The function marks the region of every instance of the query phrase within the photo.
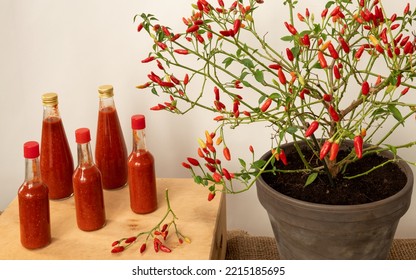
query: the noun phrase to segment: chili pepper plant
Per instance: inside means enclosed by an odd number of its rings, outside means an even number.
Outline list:
[[[158,96],[163,100],[150,109],[157,111],[164,111],[181,115],[193,110],[203,110],[212,112],[216,129],[202,131],[196,147],[196,155],[187,157],[181,164],[190,171],[195,181],[209,189],[208,200],[213,199],[216,192],[237,193],[249,189],[260,175],[267,172],[299,172],[306,175],[305,186],[312,184],[319,174],[326,173],[329,179],[342,176],[347,166],[381,150],[389,150],[396,155],[399,149],[410,148],[416,141],[398,144],[389,143],[389,137],[407,123],[414,120],[416,109],[415,89],[416,45],[414,26],[416,18],[416,9],[405,3],[398,13],[387,13],[382,0],[340,0],[326,1],[321,10],[298,9],[298,0],[284,0],[288,13],[276,13],[276,17],[270,19],[269,28],[281,30],[281,39],[286,47],[278,49],[268,42],[268,30],[259,30],[256,25],[256,13],[261,9],[267,9],[267,2],[258,0],[219,1],[197,0],[188,14],[182,17],[183,29],[174,30],[150,14],[138,14],[135,18],[139,31],[147,34],[153,45],[148,53],[143,53],[142,62],[149,66],[149,71],[138,88]],[[227,142],[227,130],[255,123],[263,123],[271,129],[270,149],[272,153],[268,160],[260,160],[255,156],[253,146],[247,142],[247,152],[251,161],[238,159],[242,167],[237,170],[228,170],[227,162],[232,160],[232,143]],[[277,169],[274,163],[279,161],[286,165],[289,159],[281,147],[283,143],[305,141],[320,163],[313,165],[298,147],[297,151],[304,164],[303,168],[296,170]],[[342,156],[338,153],[348,138],[355,144],[350,152]],[[200,90],[189,90],[192,83],[200,85]],[[363,143],[370,143],[369,147],[363,148]]]

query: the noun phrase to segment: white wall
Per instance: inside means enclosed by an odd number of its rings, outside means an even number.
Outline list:
[[[148,66],[140,63],[150,49],[149,41],[144,34],[138,34],[133,19],[135,14],[144,12],[156,15],[161,21],[174,29],[183,28],[182,16],[190,16],[192,0],[113,1],[93,0],[88,1],[78,0],[67,1],[61,0],[0,0],[0,94],[2,108],[0,112],[1,143],[0,148],[0,210],[5,209],[14,197],[24,177],[23,143],[28,140],[40,140],[42,116],[41,94],[52,91],[59,93],[60,110],[75,159],[76,155],[74,136],[75,129],[82,126],[90,127],[93,136],[96,130],[98,98],[97,87],[102,84],[112,84],[115,88],[115,99],[128,147],[131,147],[129,119],[132,114],[146,113],[148,126],[147,133],[149,149],[155,154],[158,177],[187,177],[190,175],[179,165],[187,156],[194,155],[197,147],[196,138],[202,136],[205,129],[214,129],[211,117],[204,119],[199,111],[182,117],[162,112],[152,112],[148,108],[161,101],[147,93],[136,90],[135,86],[147,80]],[[254,189],[240,195],[227,197],[228,229],[240,228],[259,235],[272,235],[267,215],[257,200],[256,193]],[[233,133],[229,143],[233,142],[234,150],[245,150],[251,143],[259,151],[267,149],[269,132],[262,127],[252,127]],[[281,1],[267,1],[259,11],[261,21],[257,28],[272,28],[279,32],[285,32],[282,25],[286,10]],[[416,209],[414,204],[402,220],[397,231],[397,237],[416,237]],[[413,121],[394,143],[402,143],[403,138],[411,139],[415,134],[415,123]],[[326,1],[301,1],[304,8],[307,3],[311,10],[322,6]],[[406,1],[383,1],[388,10],[394,10],[396,3]],[[416,161],[414,148],[409,160]],[[260,135],[254,140],[250,135]]]

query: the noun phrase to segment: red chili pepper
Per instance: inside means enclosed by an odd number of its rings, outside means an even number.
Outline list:
[[[281,84],[285,85],[287,81],[286,80],[285,74],[284,73],[281,67],[280,69],[279,67],[278,72],[278,77]]]
[[[399,87],[401,84],[402,75],[400,73],[397,77],[396,87]]]
[[[118,246],[114,247],[111,251],[111,253],[119,253],[124,251],[125,247],[123,246]]]
[[[166,108],[166,106],[162,104],[158,104],[158,105],[151,107],[150,110],[157,111],[162,110]]]
[[[336,6],[331,13],[330,16],[333,17],[337,15],[338,15],[338,14],[340,11],[340,6]]]
[[[297,15],[298,19],[302,22],[306,21],[305,20],[304,16],[299,13]]]
[[[339,151],[339,144],[338,142],[334,142],[331,146],[330,153],[330,157],[328,158],[332,161],[336,160],[337,155]]]
[[[213,178],[215,182],[220,183],[222,181],[222,177],[218,172],[214,172],[213,174]]]
[[[287,158],[285,153],[283,149],[280,149],[279,156],[280,159],[284,165],[288,165]]]
[[[333,121],[338,122],[339,120],[339,116],[337,112],[333,106],[331,104],[328,109],[329,111],[329,113]]]
[[[146,249],[146,243],[143,243],[140,248],[140,253],[143,253]]]
[[[231,174],[229,172],[226,168],[222,168],[222,172],[224,176],[227,180],[231,180]]]
[[[148,57],[142,60],[141,62],[143,63],[147,63],[152,61],[156,58],[153,56],[149,56],[151,57]]]
[[[187,85],[189,82],[189,77],[187,73],[184,78],[184,82],[183,80],[184,85]]]
[[[315,120],[315,121],[312,122],[309,126],[305,132],[304,136],[306,137],[310,137],[318,128],[319,126],[319,122]]]
[[[171,249],[162,244],[160,246],[160,250],[164,252],[169,253],[172,251]]]
[[[407,3],[407,4],[403,12],[404,15],[408,14],[410,10],[410,3]]]
[[[324,9],[321,13],[321,17],[324,18],[326,17],[328,12],[328,8]]]
[[[361,135],[358,135],[354,137],[354,146],[355,152],[357,156],[357,158],[361,159],[362,158],[363,148],[363,137],[362,139]]]
[[[412,42],[408,41],[404,47],[403,50],[405,55],[406,54],[412,54],[414,50],[414,47]]]
[[[302,44],[308,47],[310,47],[310,38],[308,34],[305,34],[301,39]]]
[[[296,35],[297,33],[297,31],[293,25],[287,22],[284,22],[285,25],[288,30],[292,35]]]
[[[286,53],[289,60],[292,61],[294,60],[294,56],[292,52],[289,48],[286,48]]]
[[[328,46],[328,49],[332,58],[337,59],[339,58],[339,55],[337,51],[334,47],[332,43],[330,42]]]
[[[348,44],[342,36],[339,36],[338,40],[341,45],[341,46],[345,53],[349,53],[350,52],[350,48]]]
[[[189,51],[185,49],[175,49],[174,52],[180,54],[185,55],[189,54]]]
[[[199,160],[193,159],[195,158],[188,157],[187,159],[189,163],[195,166],[199,166],[200,165],[198,161]]]
[[[404,95],[409,91],[410,87],[408,87],[404,88],[401,92],[401,95]]]
[[[318,59],[321,66],[321,68],[325,69],[326,67],[327,69],[327,62],[322,52],[320,51],[318,51]]]
[[[359,7],[364,7],[364,4],[365,0],[360,0],[359,5],[361,6]]]
[[[192,168],[188,163],[184,162],[182,162],[182,166],[188,169],[191,169]]]
[[[159,247],[162,243],[159,239],[155,237],[154,239],[153,246],[154,244],[154,249],[156,253],[159,252],[159,248],[161,247]]]
[[[137,237],[133,236],[134,237],[130,237],[125,240],[125,244],[126,243],[129,244],[127,243],[132,243],[136,241]]]
[[[231,159],[231,155],[228,147],[224,147],[223,152],[223,154],[226,160],[230,161]]]
[[[365,47],[363,44],[357,51],[355,54],[355,59],[359,60],[361,57],[364,51]]]
[[[271,98],[267,98],[266,100],[261,107],[261,111],[263,112],[267,111],[267,110],[270,106],[272,102],[272,99]]]
[[[325,141],[321,148],[320,153],[320,159],[322,160],[329,152],[331,148],[332,144],[332,142],[328,140],[325,140]]]
[[[114,241],[111,246],[113,247],[119,244],[120,243],[117,239],[117,241]]]
[[[210,192],[208,195],[208,201],[212,201],[213,200],[215,196],[215,192]]]
[[[270,69],[278,70],[282,68],[279,64],[272,64],[270,65],[269,66]]]
[[[332,95],[328,94],[324,94],[323,97],[324,101],[329,102],[333,101],[332,100]]]
[[[141,31],[143,27],[143,23],[140,23],[138,26],[137,31],[140,32]]]
[[[193,25],[189,27],[186,31],[186,33],[192,33],[198,30],[199,28],[199,26],[197,25]]]
[[[368,82],[366,81],[364,81],[362,85],[362,94],[366,96],[367,95],[368,95],[370,91],[370,87]]]
[[[240,19],[236,19],[234,22],[233,26],[233,30],[234,34],[237,34],[241,26],[241,21]]]
[[[339,69],[337,65],[334,65],[333,69],[334,75],[336,79],[340,79],[341,77]]]
[[[222,7],[224,7],[224,3],[223,0],[218,0],[218,4]]]

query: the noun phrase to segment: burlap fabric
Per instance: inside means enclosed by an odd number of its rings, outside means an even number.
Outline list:
[[[227,241],[226,260],[274,260],[279,259],[279,255],[275,239],[271,237],[257,236],[253,236],[241,230],[233,230],[227,232]],[[395,239],[392,246],[388,259],[393,260],[416,260],[416,239]]]

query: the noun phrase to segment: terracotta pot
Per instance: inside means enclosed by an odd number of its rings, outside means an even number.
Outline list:
[[[404,215],[410,206],[413,184],[413,173],[407,163],[400,161],[399,166],[407,177],[407,182],[403,189],[391,197],[375,202],[357,205],[328,205],[306,202],[281,194],[272,188],[260,177],[257,181],[257,189],[258,199],[268,213],[278,247],[281,258],[286,259],[386,259],[388,255],[400,218]],[[288,155],[293,143],[288,143],[283,147]],[[391,152],[385,152],[380,155],[389,158],[393,157]],[[271,156],[270,151],[261,158],[266,160]]]

